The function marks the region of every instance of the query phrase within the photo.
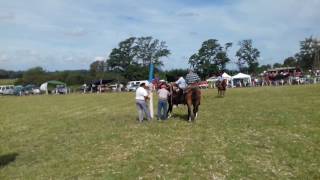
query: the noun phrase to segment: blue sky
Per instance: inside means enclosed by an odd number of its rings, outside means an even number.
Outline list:
[[[131,36],[149,36],[166,41],[168,46],[172,53],[168,58],[163,59],[165,69],[180,68],[188,68],[187,59],[200,48],[202,42],[211,38],[219,39],[220,44],[233,41],[234,45],[230,51],[230,57],[235,61],[234,53],[238,49],[237,42],[241,40],[250,38],[261,53],[260,64],[274,64],[299,51],[299,41],[311,35],[320,38],[320,0],[226,0],[222,1],[214,0],[109,0],[31,0],[27,1],[9,0],[0,0],[0,69],[23,70],[36,66],[41,66],[48,70],[83,69],[88,69],[91,62],[102,59],[107,57],[112,48],[116,47],[119,42]],[[229,68],[235,68],[234,64],[230,62]]]

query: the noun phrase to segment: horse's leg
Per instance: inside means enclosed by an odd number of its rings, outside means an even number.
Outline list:
[[[194,110],[195,118],[197,118],[198,114],[199,107],[201,99],[201,91],[198,91],[194,94],[196,94],[196,96],[195,100],[193,104]]]
[[[186,96],[187,100],[188,114],[188,121],[191,122],[191,120],[195,119],[194,118],[194,117],[193,113],[191,109],[192,103],[192,91],[190,90],[187,94]]]
[[[194,119],[192,120],[195,120],[197,118],[198,114],[197,115],[198,109],[198,103],[196,99],[194,103],[193,101],[193,109]]]
[[[191,122],[192,121],[192,117],[190,116],[192,116],[191,113],[192,115],[191,106],[190,104],[187,104],[188,108],[188,121]]]
[[[194,107],[195,119],[198,117],[199,103],[198,101]]]
[[[169,96],[168,101],[167,117],[170,118],[172,115],[173,103],[171,101],[171,96]]]

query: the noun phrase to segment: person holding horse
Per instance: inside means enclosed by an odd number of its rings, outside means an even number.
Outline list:
[[[166,120],[167,118],[167,114],[168,108],[167,110],[168,101],[168,97],[170,94],[170,93],[166,88],[168,87],[164,84],[163,84],[159,87],[161,88],[157,91],[158,97],[158,118],[156,119],[161,120]]]
[[[142,122],[144,118],[144,113],[149,121],[151,120],[151,115],[148,109],[146,101],[149,99],[147,89],[148,88],[145,83],[141,83],[139,88],[137,88],[136,93],[136,104],[138,112],[139,122]]]

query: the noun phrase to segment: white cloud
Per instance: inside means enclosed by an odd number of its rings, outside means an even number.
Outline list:
[[[64,32],[64,35],[68,36],[79,37],[87,35],[89,33],[83,28],[73,28],[75,29],[67,30]]]
[[[97,56],[93,59],[96,61],[105,61],[106,59],[106,58],[101,56]]]

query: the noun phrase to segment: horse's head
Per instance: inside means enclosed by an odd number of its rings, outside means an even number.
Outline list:
[[[183,90],[178,87],[175,83],[169,83],[168,85],[168,89],[170,93],[170,101],[174,104],[181,104],[185,103],[183,101],[184,98],[183,97]]]

